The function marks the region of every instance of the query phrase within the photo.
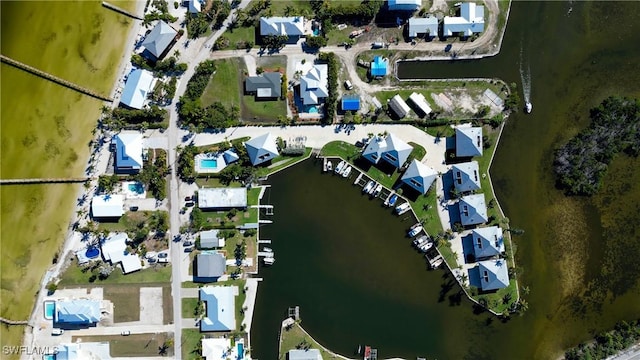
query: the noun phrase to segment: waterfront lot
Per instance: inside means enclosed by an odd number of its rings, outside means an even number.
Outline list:
[[[134,334],[127,336],[116,335],[108,336],[73,336],[71,341],[92,342],[108,342],[110,346],[110,355],[113,357],[130,357],[153,356],[173,356],[173,338],[170,334],[164,333],[155,333],[153,334]],[[170,344],[164,353],[160,350],[163,346]]]
[[[116,267],[109,277],[103,280],[97,279],[95,284],[129,284],[152,283],[169,283],[171,275],[171,267],[167,264],[156,264],[148,268],[125,275],[122,272],[120,266]],[[60,276],[60,286],[84,285],[89,283],[89,278],[92,274],[88,271],[83,273],[81,267],[77,265],[75,258],[70,263],[69,268]]]

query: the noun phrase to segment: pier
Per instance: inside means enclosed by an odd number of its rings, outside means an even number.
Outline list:
[[[0,185],[8,185],[31,184],[45,184],[68,183],[83,183],[92,179],[90,178],[32,178],[28,179],[0,179]]]
[[[44,79],[49,80],[67,88],[74,90],[102,101],[113,102],[114,99],[96,92],[87,88],[81,86],[40,70],[18,61],[10,58],[4,55],[0,55],[0,60],[5,63],[40,77]]]
[[[0,323],[2,323],[8,325],[24,325],[31,326],[27,320],[12,320],[0,317]]]
[[[144,18],[132,13],[125,10],[121,8],[107,2],[103,1],[102,6],[106,8],[114,11],[126,16],[139,20],[144,20]]]

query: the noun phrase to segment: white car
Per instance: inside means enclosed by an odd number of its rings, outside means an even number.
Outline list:
[[[56,336],[58,335],[62,335],[64,332],[64,330],[59,328],[53,328],[51,334]]]

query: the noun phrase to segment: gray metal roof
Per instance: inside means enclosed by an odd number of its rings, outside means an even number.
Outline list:
[[[482,128],[480,127],[457,127],[455,139],[456,143],[456,157],[465,157],[482,156],[483,151]]]
[[[204,231],[200,232],[200,247],[203,248],[209,248],[220,247],[220,239],[218,237],[219,230],[207,230],[209,231]]]
[[[507,263],[505,259],[500,259],[496,260],[488,260],[479,262],[479,273],[482,290],[497,290],[509,286],[509,279]]]
[[[260,17],[260,36],[272,35],[279,36],[279,35],[296,36],[300,36],[304,34],[304,17],[298,16],[292,17]]]
[[[406,102],[401,98],[399,94],[397,94],[389,101],[389,105],[393,111],[399,118],[403,118],[404,117],[409,113],[410,109]]]
[[[454,185],[456,190],[460,192],[465,192],[478,190],[481,188],[479,168],[478,164],[476,161],[454,164],[451,169]]]
[[[281,74],[278,72],[267,72],[259,76],[247,77],[245,81],[245,92],[257,92],[258,97],[281,97]],[[263,90],[269,90],[266,92]]]
[[[245,141],[245,146],[252,165],[258,165],[273,159],[279,154],[275,140],[271,133],[268,133],[263,135],[253,138],[246,142]]]
[[[321,352],[317,349],[309,349],[307,350],[290,350],[288,353],[288,360],[322,360]]]
[[[430,37],[434,37],[438,35],[438,19],[435,17],[429,17],[425,18],[410,18],[408,23],[409,25],[409,37],[416,37],[420,34],[424,34],[428,33]]]
[[[370,161],[377,164],[381,158],[398,168],[401,167],[407,160],[413,149],[410,145],[405,142],[398,137],[390,133],[385,138],[377,137],[371,140],[363,152],[363,157],[367,158]]]
[[[484,223],[488,221],[486,204],[484,194],[478,194],[474,195],[470,195],[462,197],[459,202],[459,208],[461,220],[462,225],[472,225]]]
[[[152,54],[156,57],[159,58],[174,39],[177,34],[177,31],[164,21],[160,21],[147,36],[145,40],[142,45]]]
[[[196,256],[197,268],[196,277],[203,278],[215,278],[219,277],[223,275],[226,269],[226,261],[225,257],[221,254],[217,252],[213,251],[204,251]]]
[[[497,226],[490,226],[492,227],[476,228],[472,232],[474,251],[476,259],[484,258],[498,255],[505,251],[503,235],[503,232],[501,228]]]
[[[425,165],[418,161],[414,159],[409,166],[403,175],[401,179],[402,181],[418,191],[422,194],[424,194],[428,191],[432,184],[437,178],[438,174],[435,170],[430,167]]]

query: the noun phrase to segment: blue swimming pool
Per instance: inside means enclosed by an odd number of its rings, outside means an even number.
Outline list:
[[[214,169],[218,167],[217,160],[218,159],[201,159],[200,162],[200,168],[205,169]]]
[[[99,254],[100,253],[97,247],[88,247],[86,251],[85,256],[90,259],[96,258]]]
[[[318,113],[318,110],[316,106],[313,106],[308,109],[308,113]]]
[[[313,32],[314,36],[318,36],[320,33],[319,29],[317,29],[313,30]]]
[[[241,360],[244,358],[244,348],[243,343],[238,343],[237,345],[238,359]]]
[[[138,182],[136,182],[128,184],[128,189],[132,192],[139,194],[143,194],[144,192],[144,188],[143,184]]]
[[[55,360],[57,356],[49,354],[45,354],[44,356],[43,354],[43,360]]]
[[[44,306],[45,315],[45,319],[47,319],[52,320],[54,317],[55,306],[55,302],[49,301],[45,301]]]

